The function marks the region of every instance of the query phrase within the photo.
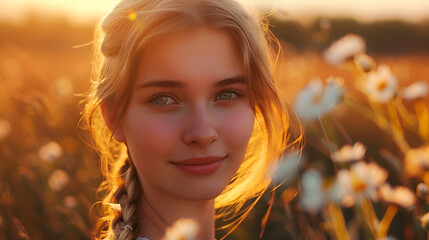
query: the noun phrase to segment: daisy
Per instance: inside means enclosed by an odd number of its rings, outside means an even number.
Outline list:
[[[337,174],[335,183],[333,188],[331,189],[330,196],[333,201],[341,204],[346,207],[350,207],[354,205],[354,200],[352,187],[352,183],[351,179],[350,170],[346,169],[341,169]]]
[[[365,42],[363,38],[357,35],[353,34],[349,34],[332,43],[328,49],[324,53],[324,57],[330,64],[338,65],[353,57],[353,56],[366,51],[366,46]]]
[[[429,85],[427,82],[417,81],[402,90],[402,95],[405,100],[414,100],[424,98],[427,94],[429,89]]]
[[[374,191],[386,181],[388,175],[387,171],[379,166],[373,162],[369,163],[363,162],[359,162],[352,166],[351,171],[353,183],[353,188],[356,192],[361,190],[366,191],[367,195],[369,196],[374,193]]]
[[[392,187],[388,184],[384,184],[379,190],[380,196],[384,201],[398,205],[402,207],[406,208],[410,207],[415,204],[416,200],[416,198],[413,192],[407,188],[402,186],[399,186],[392,189]]]
[[[311,120],[319,117],[328,112],[332,110],[332,108],[340,102],[343,91],[337,79],[331,77],[327,80],[327,84],[324,89],[323,84],[320,79],[313,79],[298,95],[295,101],[295,109],[298,115],[304,120]]]
[[[187,218],[177,220],[171,227],[168,227],[163,238],[163,240],[196,240],[197,238],[198,233],[199,229],[197,222],[195,220]]]
[[[68,174],[64,171],[60,169],[57,169],[52,172],[48,179],[48,184],[52,190],[57,191],[59,191],[63,189],[69,182],[70,178]]]
[[[353,204],[352,198],[364,198],[368,197],[374,200],[378,199],[377,191],[380,186],[384,184],[387,178],[388,174],[386,170],[380,167],[374,162],[368,163],[361,161],[353,165],[350,170],[344,169],[340,170],[337,174],[336,186],[333,193],[333,197],[335,201],[339,201],[346,205]]]
[[[323,183],[323,179],[320,173],[314,170],[308,170],[302,174],[301,183],[302,190],[302,194],[300,200],[302,207],[307,211],[314,213],[318,212],[324,207],[326,200],[322,185]]]
[[[62,147],[56,142],[52,141],[42,146],[39,151],[39,157],[44,161],[48,162],[52,162],[60,158],[63,154],[63,150]]]
[[[289,154],[285,154],[281,160],[279,160],[279,163],[277,167],[272,169],[273,173],[273,176],[280,182],[289,177],[291,177],[297,174],[298,173],[300,168],[304,161],[304,159],[301,155],[300,153],[291,153]]]
[[[380,65],[376,72],[372,72],[368,73],[366,81],[366,86],[367,93],[371,99],[383,103],[387,102],[392,99],[395,95],[397,90],[397,81],[396,77],[392,75],[389,67],[385,65]]]
[[[354,162],[363,159],[364,156],[366,151],[366,147],[361,143],[360,142],[356,142],[353,146],[349,145],[344,145],[341,149],[337,151],[332,154],[332,158],[335,162],[340,163]]]
[[[405,157],[405,165],[404,163],[405,172],[411,177],[422,177],[429,169],[429,146],[420,146],[422,147],[416,149],[412,149],[408,151]]]

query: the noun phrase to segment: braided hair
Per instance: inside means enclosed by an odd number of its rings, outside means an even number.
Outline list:
[[[120,169],[120,173],[123,177],[123,182],[116,191],[113,195],[115,200],[120,204],[121,214],[118,214],[112,223],[112,226],[114,234],[114,240],[125,240],[134,239],[138,236],[137,209],[136,203],[141,191],[141,189],[135,167],[131,160],[128,158],[125,163],[127,163]]]

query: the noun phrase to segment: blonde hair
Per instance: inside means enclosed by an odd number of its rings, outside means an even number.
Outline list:
[[[125,144],[117,142],[103,120],[101,107],[105,106],[111,113],[119,113],[114,116],[117,123],[122,116],[129,102],[133,84],[136,62],[142,51],[163,34],[186,28],[205,26],[223,30],[232,36],[240,48],[251,105],[255,114],[255,125],[244,160],[238,171],[224,191],[215,199],[216,217],[224,219],[236,219],[231,223],[225,224],[224,228],[233,226],[230,232],[244,219],[255,204],[270,185],[272,177],[272,171],[286,149],[288,142],[287,130],[289,126],[289,119],[278,97],[272,75],[278,55],[274,55],[269,46],[273,38],[265,22],[258,22],[257,17],[251,14],[234,0],[123,0],[103,19],[96,31],[94,50],[92,89],[86,100],[85,118],[101,157],[101,168],[106,180],[99,186],[99,191],[107,193],[102,201],[103,213],[96,226],[96,239],[135,239],[138,228],[136,221],[136,200],[141,192],[133,164],[130,160]],[[109,207],[109,203],[121,203],[121,214]],[[254,199],[249,205],[245,204],[249,199]],[[130,225],[134,231],[126,226]]]

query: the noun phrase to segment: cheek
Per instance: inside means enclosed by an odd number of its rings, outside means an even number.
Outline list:
[[[146,114],[139,115],[135,114],[130,114],[127,118],[127,120],[124,125],[124,130],[126,141],[134,158],[142,159],[143,158],[154,159],[165,158],[178,141],[178,132],[179,128],[178,123],[174,118],[168,117],[162,117]]]
[[[254,121],[254,114],[251,108],[244,108],[236,109],[230,114],[226,115],[222,120],[221,133],[224,137],[223,140],[227,143],[228,147],[235,151],[239,152],[244,154],[253,131]]]

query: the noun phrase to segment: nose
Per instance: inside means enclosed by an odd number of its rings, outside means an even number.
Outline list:
[[[219,138],[216,126],[216,121],[212,111],[206,106],[197,106],[189,110],[188,115],[185,119],[185,132],[183,138],[185,144],[195,146],[206,146],[214,142]]]

